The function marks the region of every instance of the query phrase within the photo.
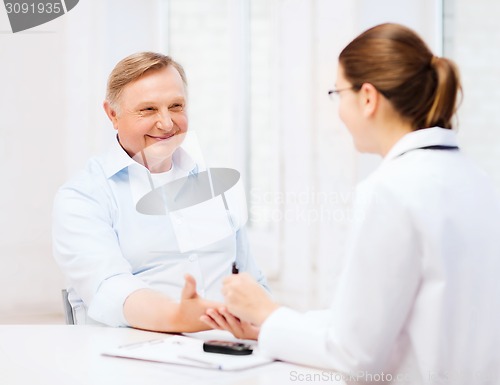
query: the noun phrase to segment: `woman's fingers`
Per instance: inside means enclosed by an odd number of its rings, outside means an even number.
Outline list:
[[[221,315],[218,310],[214,309],[207,309],[207,310],[206,314],[211,317],[214,322],[218,324],[219,327],[225,330],[229,330],[230,332],[230,327],[227,321],[224,316]]]
[[[210,328],[215,329],[222,330],[220,326],[210,317],[206,315],[202,315],[201,317],[200,315],[200,321],[201,321],[208,325]]]

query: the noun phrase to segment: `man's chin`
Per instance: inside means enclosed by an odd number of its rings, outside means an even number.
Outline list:
[[[134,156],[133,159],[138,162],[146,166],[150,169],[160,166],[162,164],[170,164],[173,154],[180,145],[172,143],[166,143],[160,142],[149,146],[145,148]]]

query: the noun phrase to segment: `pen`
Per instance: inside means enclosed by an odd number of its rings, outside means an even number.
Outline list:
[[[200,365],[200,364],[206,367],[212,368],[214,369],[223,370],[222,365],[215,363],[207,361],[197,358],[187,356],[183,355],[180,355],[176,356],[180,359],[187,360],[194,362]]]
[[[239,270],[236,264],[236,262],[233,262],[232,265],[232,274],[238,274],[239,272]]]
[[[156,339],[144,341],[137,342],[128,344],[121,345],[117,348],[121,349],[125,349],[141,347],[142,346],[156,344],[164,342],[164,341],[163,337],[162,339]]]

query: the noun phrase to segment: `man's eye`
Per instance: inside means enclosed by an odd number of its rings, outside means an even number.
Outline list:
[[[184,107],[184,105],[182,104],[174,104],[170,106],[170,110],[177,111],[182,111]]]
[[[143,108],[139,110],[140,115],[149,115],[155,112],[156,112],[156,108],[152,107],[146,107],[148,108]]]

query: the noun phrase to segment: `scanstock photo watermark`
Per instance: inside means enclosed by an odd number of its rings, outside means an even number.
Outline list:
[[[352,383],[362,382],[377,383],[397,382],[411,384],[412,382],[410,377],[404,374],[395,374],[380,372],[382,373],[370,373],[362,371],[354,373],[343,373],[331,371],[323,371],[314,373],[306,372],[302,372],[298,370],[294,370],[289,373],[289,380],[292,382],[316,383],[320,382],[341,383],[347,382]]]
[[[496,371],[492,372],[473,372],[463,369],[463,370],[439,372],[429,371],[426,376],[417,379],[409,373],[388,373],[384,372],[376,373],[372,373],[364,371],[345,373],[324,370],[322,371],[312,372],[297,370],[293,370],[289,372],[289,382],[306,383],[369,383],[374,384],[379,383],[406,384],[411,385],[417,383],[427,385],[434,385],[438,384],[447,385],[452,385],[456,383],[464,383],[463,379],[470,380],[470,385],[494,385],[498,384],[498,374]]]
[[[64,15],[72,9],[78,4],[79,0],[52,0],[48,1],[44,0],[24,0],[18,1],[8,0],[4,0],[5,7],[9,20],[12,31],[14,33],[27,30],[46,23]]]

